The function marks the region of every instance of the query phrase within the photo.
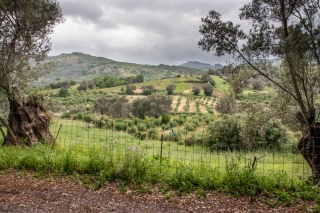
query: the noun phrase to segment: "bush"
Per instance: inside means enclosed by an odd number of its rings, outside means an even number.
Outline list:
[[[190,131],[195,131],[195,127],[193,123],[187,123],[187,125],[186,123],[184,127],[185,131],[189,132]]]
[[[188,137],[190,138],[186,138],[185,141],[185,145],[187,146],[191,146],[195,144],[195,138],[193,137]]]
[[[66,112],[61,115],[61,118],[71,118],[71,115],[69,111]]]
[[[133,126],[129,127],[127,132],[130,134],[134,134],[137,133],[138,129],[137,128],[135,125],[131,125]]]
[[[151,128],[153,129],[148,130],[148,138],[154,140],[158,140],[159,136],[158,130],[155,128]]]
[[[173,133],[175,134],[169,133],[171,134],[163,134],[163,139],[164,141],[179,142],[181,139],[181,134],[179,133]]]
[[[145,135],[147,134],[143,132],[139,132],[135,134],[135,137],[141,140],[145,140],[147,135]]]
[[[170,121],[170,117],[167,113],[163,113],[161,116],[161,124],[168,124]]]
[[[114,128],[118,131],[126,131],[127,129],[127,124],[124,122],[116,122],[114,126]]]
[[[61,97],[65,97],[69,96],[69,92],[68,89],[64,88],[61,88],[59,91],[58,96]]]
[[[89,115],[84,115],[83,118],[84,121],[88,123],[89,123],[94,120],[93,119],[90,115]]]
[[[148,130],[147,129],[147,128],[145,123],[140,123],[137,125],[137,129],[141,132]]]

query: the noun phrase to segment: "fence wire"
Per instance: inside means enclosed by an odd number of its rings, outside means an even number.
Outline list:
[[[190,132],[178,127],[167,130],[163,130],[159,126],[157,132],[149,135],[148,132],[137,132],[129,134],[128,131],[117,131],[114,126],[107,128],[98,128],[96,123],[88,123],[75,120],[53,119],[51,122],[51,132],[56,139],[55,146],[59,148],[89,150],[97,150],[107,154],[112,152],[115,155],[122,153],[127,150],[130,151],[142,153],[147,156],[160,159],[160,164],[163,159],[187,165],[201,165],[214,170],[223,172],[230,161],[234,161],[243,166],[247,165],[266,175],[273,173],[287,173],[293,178],[305,178],[311,175],[311,169],[296,148],[298,139],[290,135],[286,136],[290,139],[286,143],[276,147],[259,147],[248,150],[209,148],[205,141],[208,136],[206,129],[207,125],[200,125],[196,131]]]

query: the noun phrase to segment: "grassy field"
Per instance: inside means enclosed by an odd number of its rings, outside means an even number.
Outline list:
[[[257,170],[267,175],[275,172],[286,173],[293,177],[303,178],[310,175],[310,169],[300,154],[294,154],[289,151],[262,150],[250,151],[215,151],[211,152],[204,146],[195,145],[189,146],[175,142],[170,142],[146,139],[146,140],[139,140],[133,136],[124,132],[102,129],[91,127],[86,127],[84,122],[70,120],[54,119],[51,126],[51,131],[57,139],[56,146],[62,149],[80,149],[89,151],[93,149],[106,152],[119,153],[125,150],[138,152],[150,157],[159,156],[166,158],[175,163],[183,163],[187,165],[199,165],[204,164],[213,169],[223,172],[228,162],[233,161],[237,161],[242,166],[252,163],[254,157],[260,158],[257,164]],[[193,133],[196,139],[203,137],[204,132]],[[176,134],[180,133],[185,134],[183,129],[175,128],[174,130]],[[166,131],[162,134],[171,134],[171,131]],[[58,135],[58,132],[61,125],[61,129]],[[290,142],[295,143],[295,141]]]

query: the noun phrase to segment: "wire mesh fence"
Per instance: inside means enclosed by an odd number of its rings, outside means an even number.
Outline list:
[[[191,166],[195,166],[200,165],[218,172],[225,172],[226,167],[231,160],[242,166],[249,166],[266,175],[273,173],[285,173],[294,178],[298,178],[302,179],[311,175],[311,170],[301,154],[297,150],[296,145],[298,139],[290,135],[286,135],[289,139],[284,143],[276,147],[259,146],[246,150],[240,149],[209,147],[206,140],[209,136],[208,130],[206,132],[207,125],[201,125],[194,131],[187,131],[182,127],[177,127],[164,130],[161,127],[153,128],[157,130],[130,132],[126,126],[125,130],[117,130],[114,124],[107,128],[103,127],[96,123],[88,123],[81,121],[60,119],[54,118],[51,123],[51,132],[56,139],[55,146],[59,148],[68,149],[89,150],[97,150],[104,154],[122,155],[126,152],[133,152],[142,153],[146,156],[159,159],[161,171],[161,164],[164,160]]]

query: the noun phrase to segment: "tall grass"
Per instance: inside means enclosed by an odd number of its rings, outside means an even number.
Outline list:
[[[289,205],[297,199],[320,200],[320,191],[318,187],[314,187],[303,180],[292,179],[286,172],[271,172],[267,176],[257,170],[252,169],[251,165],[242,158],[228,158],[225,163],[224,169],[220,170],[212,166],[205,163],[191,164],[187,162],[179,162],[168,158],[157,156],[151,156],[146,153],[146,150],[142,151],[135,147],[127,148],[111,149],[107,147],[101,150],[93,149],[89,150],[72,148],[62,149],[59,147],[53,148],[47,145],[39,145],[34,147],[1,147],[0,152],[0,170],[13,168],[17,169],[32,170],[42,174],[61,175],[68,175],[93,185],[95,187],[102,187],[106,181],[111,181],[120,180],[124,183],[139,187],[151,185],[156,183],[160,185],[162,189],[171,190],[178,190],[187,192],[197,190],[211,190],[222,191],[234,195],[247,195],[253,198],[257,196],[263,196],[266,202],[272,202],[272,204],[283,203]]]

